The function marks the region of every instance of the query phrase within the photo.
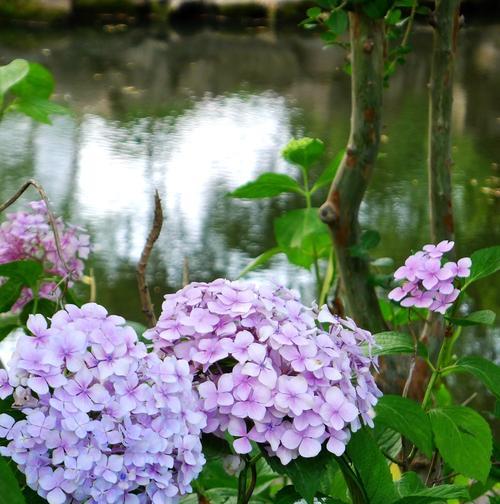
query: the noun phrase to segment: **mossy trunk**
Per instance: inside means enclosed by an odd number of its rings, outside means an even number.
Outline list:
[[[375,20],[359,12],[350,12],[351,70],[352,79],[351,90],[351,129],[345,156],[333,182],[327,199],[320,209],[320,217],[329,226],[333,239],[342,285],[347,303],[348,312],[359,325],[374,332],[385,329],[385,324],[378,303],[374,288],[369,279],[369,265],[365,259],[352,256],[350,252],[351,247],[359,243],[360,229],[358,218],[359,208],[373,172],[379,148],[380,138],[384,64],[384,20]]]
[[[451,121],[452,111],[454,66],[459,25],[459,8],[460,0],[436,0],[433,22],[434,28],[434,36],[432,58],[432,67],[429,96],[429,132],[428,177],[431,235],[432,242],[438,242],[444,239],[454,239],[454,224],[452,204],[451,169],[452,165],[451,150]]]

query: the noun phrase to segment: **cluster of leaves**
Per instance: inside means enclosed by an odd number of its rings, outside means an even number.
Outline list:
[[[54,90],[54,80],[52,74],[42,65],[22,59],[17,59],[4,66],[0,66],[0,117],[7,112],[18,112],[26,115],[41,123],[51,124],[50,116],[57,114],[69,114],[69,109],[51,100]]]

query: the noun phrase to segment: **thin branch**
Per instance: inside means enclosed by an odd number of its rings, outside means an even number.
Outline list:
[[[249,463],[250,469],[250,474],[251,472],[249,485],[247,489],[243,503],[248,504],[249,503],[256,485],[257,479],[257,472],[255,463]]]
[[[146,269],[154,245],[160,234],[163,224],[163,212],[160,198],[158,192],[155,190],[155,208],[152,226],[143,249],[136,271],[139,293],[142,309],[147,319],[149,327],[154,327],[156,324],[156,318],[154,313],[154,309],[146,279]]]
[[[57,228],[56,220],[50,208],[48,198],[44,189],[43,186],[33,179],[28,179],[13,196],[0,206],[0,213],[16,202],[29,187],[32,186],[36,189],[46,206],[50,226],[54,235],[57,254],[64,268],[67,272],[69,277],[72,275],[72,271],[67,264],[64,258],[62,251],[61,242],[58,229]]]
[[[189,260],[187,256],[184,256],[183,267],[182,283],[183,287],[187,285],[189,282],[190,273],[189,268]]]

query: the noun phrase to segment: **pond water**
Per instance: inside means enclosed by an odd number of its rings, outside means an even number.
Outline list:
[[[184,257],[188,259],[191,280],[208,280],[221,276],[233,278],[256,256],[274,245],[272,218],[302,203],[292,195],[259,202],[234,200],[225,197],[226,192],[268,170],[293,174],[295,169],[280,160],[280,149],[294,136],[306,135],[324,139],[330,158],[345,144],[348,135],[350,100],[349,78],[343,70],[346,55],[341,48],[324,49],[320,39],[300,32],[275,33],[271,31],[168,33],[156,29],[111,33],[79,28],[68,32],[3,31],[0,38],[2,64],[18,56],[42,62],[55,73],[58,95],[73,109],[74,116],[56,118],[52,126],[38,125],[23,117],[9,116],[0,124],[0,200],[5,200],[30,176],[42,182],[58,213],[90,230],[95,248],[92,263],[97,281],[97,301],[132,320],[141,320],[134,270],[152,218],[154,189],[159,189],[167,218],[150,265],[150,279],[158,309],[163,294],[181,287]],[[461,31],[454,94],[454,200],[458,254],[499,243],[500,83],[500,26],[470,26]],[[422,27],[414,37],[415,50],[392,79],[384,97],[384,141],[376,172],[362,207],[362,226],[379,230],[382,240],[373,255],[394,257],[396,264],[429,239],[426,178],[427,98],[431,33]],[[301,291],[306,302],[313,298],[312,275],[289,265],[279,255],[266,267],[248,277],[278,280]],[[465,340],[470,350],[495,359],[498,354],[498,328],[469,330]],[[477,284],[470,301],[472,308],[499,309],[497,277]]]

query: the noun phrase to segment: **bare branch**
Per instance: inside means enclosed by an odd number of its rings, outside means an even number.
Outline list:
[[[156,324],[156,318],[154,313],[154,309],[146,279],[146,269],[153,247],[159,236],[163,225],[163,212],[161,202],[158,191],[155,191],[154,202],[155,200],[155,206],[152,226],[143,249],[136,271],[139,293],[142,309],[146,317],[149,327],[154,327]]]

